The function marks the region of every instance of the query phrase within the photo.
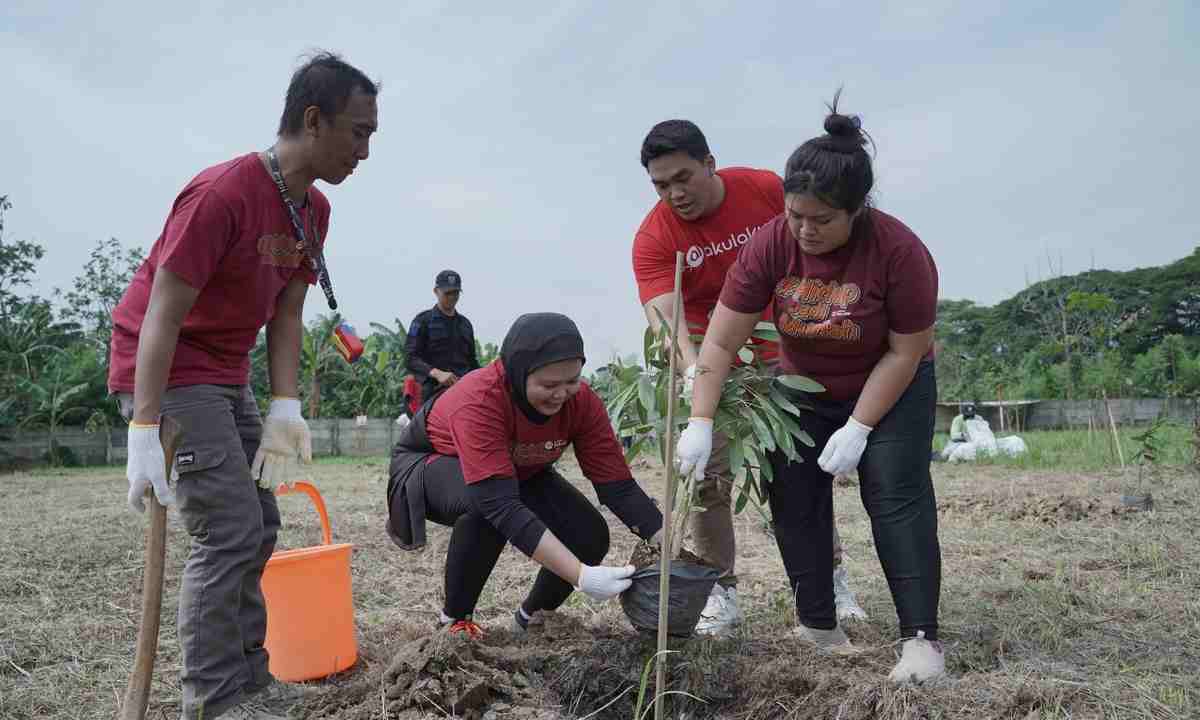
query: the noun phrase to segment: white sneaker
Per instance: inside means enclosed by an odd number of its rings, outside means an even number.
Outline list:
[[[855,596],[848,583],[848,573],[843,563],[834,569],[833,576],[833,583],[836,611],[836,616],[839,621],[848,620],[867,620],[867,614],[858,603]]]
[[[820,652],[842,655],[852,655],[861,652],[858,648],[852,645],[849,639],[839,625],[827,630],[808,627],[799,622],[796,627],[792,629],[791,634],[813,646]]]
[[[719,585],[714,585],[695,629],[695,634],[716,637],[723,636],[731,631],[734,626],[740,624],[742,617],[735,587],[724,588]]]
[[[901,658],[889,675],[889,680],[896,683],[912,682],[919,683],[945,676],[945,658],[942,643],[924,639],[924,631],[918,631],[916,638],[911,638],[903,643]]]

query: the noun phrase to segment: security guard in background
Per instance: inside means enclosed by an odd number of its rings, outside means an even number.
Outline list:
[[[461,294],[461,276],[453,270],[444,270],[436,275],[434,291],[438,301],[435,306],[418,314],[409,326],[406,347],[408,369],[421,383],[423,401],[428,400],[438,389],[451,386],[465,374],[479,367],[474,334],[470,321],[455,310]]]

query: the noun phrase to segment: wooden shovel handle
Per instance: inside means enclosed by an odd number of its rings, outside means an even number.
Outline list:
[[[152,681],[160,623],[165,557],[166,521],[166,508],[160,504],[152,489],[148,493],[150,523],[147,530],[144,566],[142,609],[133,668],[122,704],[120,720],[144,720]],[[183,438],[183,428],[178,422],[164,415],[160,420],[160,441],[164,455],[166,477],[169,481],[176,452]]]

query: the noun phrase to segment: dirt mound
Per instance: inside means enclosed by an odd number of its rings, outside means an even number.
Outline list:
[[[785,638],[762,641],[736,638],[719,641],[696,639],[671,642],[667,681],[671,694],[666,699],[668,716],[683,718],[724,718],[742,716],[761,718],[825,718],[838,716],[838,707],[854,687],[859,672],[877,683],[880,677],[870,658],[824,657]],[[642,702],[643,713],[652,704],[655,644],[653,638],[632,637],[619,632],[606,634],[551,659],[545,677],[552,694],[562,705],[564,717],[579,717],[594,712],[596,718],[628,718],[636,716],[642,672],[649,671],[649,688]],[[889,651],[883,661],[890,663],[892,655]]]
[[[895,647],[881,635],[868,632],[855,639],[864,653],[848,657],[819,655],[782,632],[763,639],[739,636],[726,640],[673,641],[667,681],[672,694],[666,698],[668,717],[689,719],[747,717],[763,720],[828,720],[898,720],[1038,717],[1040,709],[1084,708],[1089,697],[1056,682],[1015,681],[990,674],[1006,651],[994,627],[951,641],[950,671],[954,679],[922,687],[894,687],[884,679],[896,658]],[[400,644],[386,670],[378,668],[306,702],[300,718],[348,720],[418,720],[451,716],[473,720],[542,720],[589,717],[598,720],[635,717],[642,675],[655,652],[655,642],[609,624],[586,624],[568,613],[552,613],[539,625],[520,637],[499,629],[476,641],[435,632]],[[652,703],[654,666],[650,664],[650,688],[642,701],[643,713]]]
[[[951,679],[924,686],[894,686],[885,679],[896,657],[892,647],[863,643],[864,654],[850,657],[832,657],[819,654],[787,638],[779,637],[769,640],[734,639],[722,641],[693,640],[675,647],[667,678],[673,693],[666,699],[668,717],[691,719],[749,717],[766,720],[920,720],[934,718],[1013,718],[1040,717],[1039,709],[1067,706],[1081,699],[1048,682],[1045,686],[1031,681],[1021,686],[993,682],[988,675],[975,675],[965,680]],[[581,717],[594,712],[597,720],[635,717],[641,672],[654,650],[652,641],[642,644],[627,637],[611,636],[571,653],[555,657],[545,676],[561,705],[563,717]],[[641,710],[645,711],[653,699],[646,697]],[[961,677],[964,671],[956,665],[953,672]]]
[[[380,717],[381,703],[386,706],[386,717],[404,719],[448,715],[477,720],[493,720],[579,717],[603,708],[595,718],[632,717],[643,670],[655,651],[654,638],[642,638],[623,628],[586,625],[566,613],[552,613],[522,636],[495,630],[479,641],[437,632],[411,640],[399,647],[371,696],[368,687],[357,693],[342,690],[336,696],[345,710],[330,706],[312,707],[307,717]],[[737,662],[682,662],[701,645],[697,642],[672,641],[670,648],[688,651],[674,656],[669,677],[671,687],[704,698],[705,702],[674,695],[672,711],[693,711],[693,717],[712,717],[713,709],[729,707],[743,697],[738,688],[748,668]],[[709,650],[732,660],[733,647]],[[373,706],[373,715],[347,712],[351,707],[362,712]]]
[[[959,496],[938,502],[939,513],[973,514],[995,519],[1012,520],[1032,520],[1050,524],[1062,522],[1074,522],[1129,513],[1131,509],[1107,499],[1060,494],[1056,496],[1012,497],[977,496]]]
[[[541,662],[516,648],[490,647],[471,640],[460,634],[451,635],[443,632],[436,633],[410,641],[401,647],[384,673],[382,695],[389,711],[417,710],[477,719],[493,705],[536,704],[537,695],[531,687],[529,675]]]

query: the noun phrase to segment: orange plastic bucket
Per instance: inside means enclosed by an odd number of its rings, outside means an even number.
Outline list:
[[[323,499],[315,487],[308,482],[296,482],[293,489],[281,484],[275,493],[304,492],[312,501],[322,524],[323,544],[315,547],[276,551],[269,560],[261,577],[267,612],[267,628],[265,646],[269,654],[269,670],[278,680],[292,682],[321,678],[351,667],[358,660],[351,587],[351,544],[332,544],[331,527]]]

